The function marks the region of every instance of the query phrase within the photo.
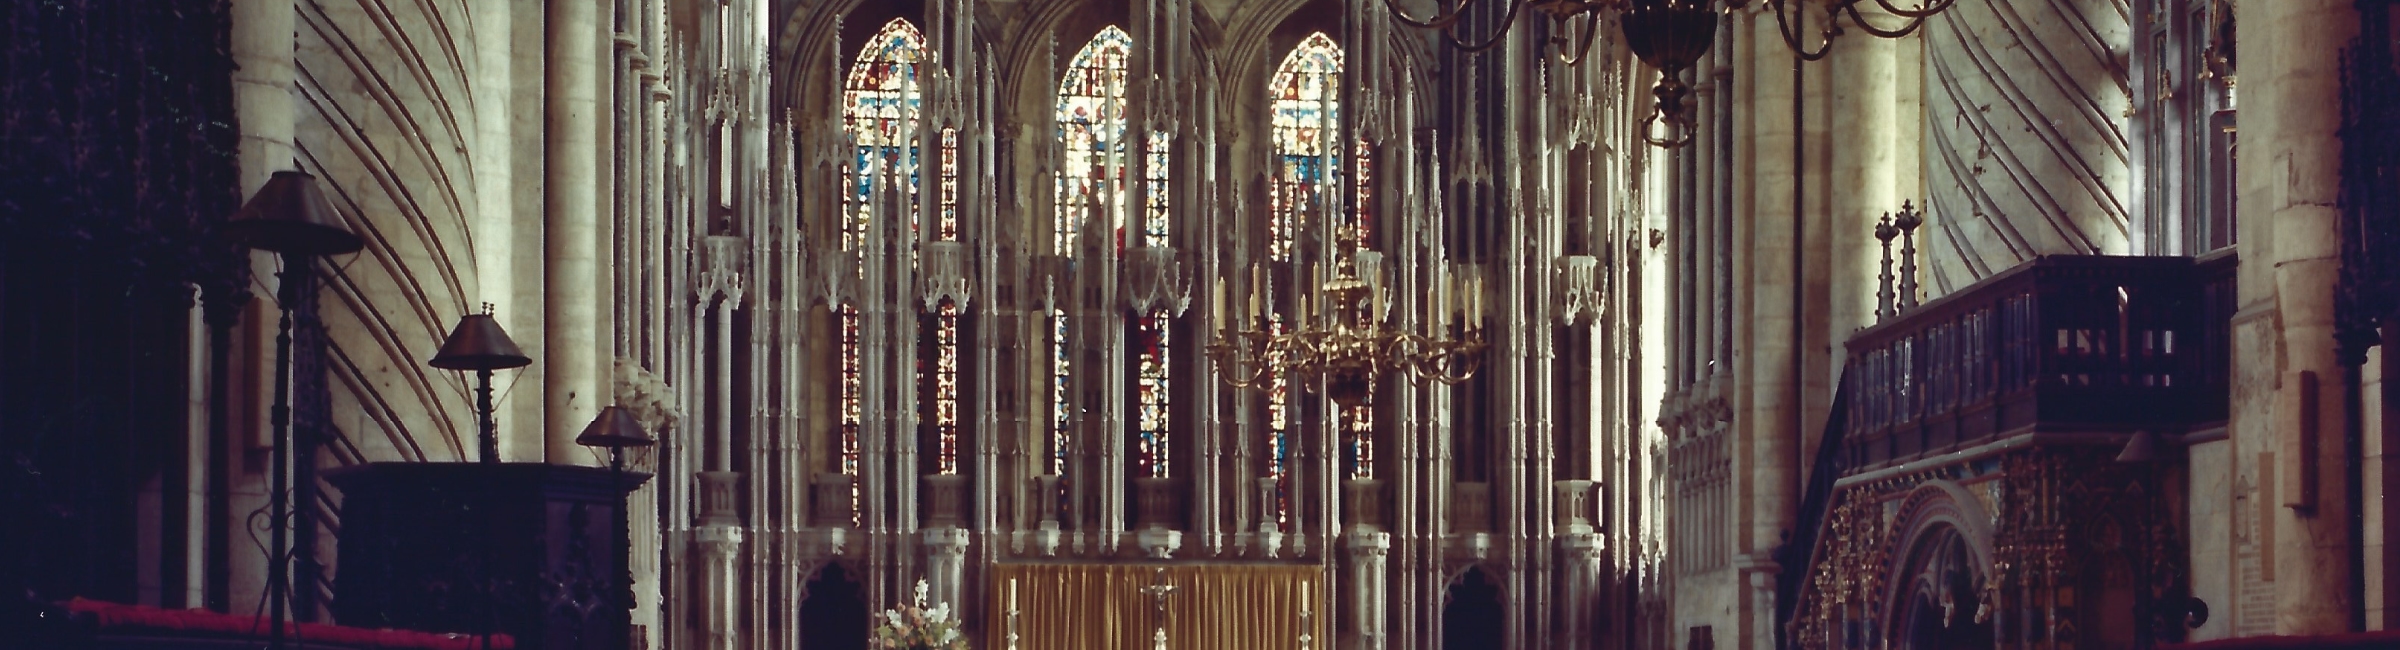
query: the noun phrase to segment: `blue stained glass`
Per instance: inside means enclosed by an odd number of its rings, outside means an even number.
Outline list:
[[[843,99],[844,123],[854,146],[853,166],[844,170],[845,186],[852,188],[851,196],[845,197],[844,243],[854,251],[862,245],[874,209],[869,200],[878,176],[906,197],[907,204],[913,209],[918,161],[915,134],[907,132],[922,100],[917,67],[927,59],[922,34],[905,19],[893,19],[868,40],[846,78]]]
[[[1144,231],[1151,246],[1172,247],[1170,208],[1171,187],[1169,183],[1171,167],[1170,161],[1171,139],[1170,134],[1164,131],[1151,131],[1147,154],[1147,215]]]
[[[1108,201],[1123,196],[1126,190],[1124,171],[1130,165],[1125,116],[1128,64],[1133,43],[1129,33],[1110,25],[1094,36],[1073,58],[1059,83],[1056,119],[1063,148],[1057,178],[1056,253],[1064,255],[1073,253],[1080,224],[1087,219],[1099,223],[1106,215],[1092,213],[1094,201]]]
[[[1274,516],[1279,526],[1288,523],[1290,482],[1290,415],[1289,386],[1283,373],[1269,372],[1267,382],[1267,419],[1269,452],[1267,474],[1275,486],[1274,503]],[[1286,332],[1284,317],[1280,314],[1270,314],[1268,324],[1273,335],[1280,336]]]
[[[1343,453],[1349,479],[1374,479],[1373,411],[1370,405],[1343,408],[1342,425],[1344,442]]]
[[[1343,55],[1338,45],[1323,32],[1311,33],[1283,59],[1269,86],[1271,121],[1276,152],[1276,164],[1271,190],[1270,256],[1278,260],[1290,260],[1295,234],[1307,228],[1306,218],[1312,209],[1332,212],[1331,197],[1321,196],[1323,186],[1336,180],[1341,173],[1341,148],[1327,146],[1338,132],[1340,115],[1339,94]]]

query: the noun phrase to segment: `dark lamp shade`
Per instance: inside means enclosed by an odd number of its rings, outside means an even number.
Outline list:
[[[320,256],[354,253],[363,247],[363,240],[343,226],[338,215],[326,201],[311,175],[296,171],[277,171],[218,232],[223,240],[243,247],[279,253]]]
[[[492,370],[523,367],[531,363],[490,314],[469,314],[464,316],[428,364],[437,368],[453,370]]]
[[[1630,50],[1642,61],[1670,75],[1691,67],[1708,49],[1715,38],[1717,15],[1712,3],[1701,0],[1634,0],[1620,17],[1622,30]]]
[[[654,444],[655,440],[649,436],[629,410],[618,406],[608,406],[580,433],[576,440],[577,444],[589,447],[610,448],[644,447]]]

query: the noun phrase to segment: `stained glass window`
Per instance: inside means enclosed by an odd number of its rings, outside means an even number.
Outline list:
[[[1362,139],[1355,144],[1353,186],[1356,198],[1351,220],[1347,224],[1346,232],[1355,237],[1361,249],[1370,247],[1369,238],[1373,227],[1372,195],[1373,149]]]
[[[1349,479],[1374,479],[1373,463],[1374,455],[1372,434],[1373,428],[1373,411],[1370,405],[1343,408],[1341,424],[1345,443],[1343,453]]]
[[[1051,313],[1054,381],[1052,395],[1054,407],[1054,426],[1052,440],[1050,473],[1059,476],[1065,476],[1072,439],[1071,423],[1073,410],[1067,379],[1070,366],[1070,352],[1067,345],[1068,315],[1064,309],[1054,309]]]
[[[1309,228],[1309,215],[1338,213],[1337,180],[1342,171],[1342,147],[1332,144],[1338,141],[1340,112],[1339,97],[1343,56],[1340,47],[1323,32],[1312,33],[1285,56],[1269,84],[1272,135],[1276,154],[1270,193],[1269,255],[1273,260],[1291,261],[1298,234]],[[1289,376],[1271,376],[1268,391],[1268,477],[1273,478],[1276,522],[1287,522],[1290,513],[1292,436],[1296,421]],[[1286,327],[1285,315],[1273,314],[1269,325],[1280,335]]]
[[[940,474],[958,474],[959,392],[959,313],[955,302],[944,300],[935,315],[932,367],[932,394],[929,405],[932,411],[931,421],[937,441],[936,472]]]
[[[1145,235],[1150,246],[1172,247],[1170,215],[1169,211],[1171,191],[1169,183],[1171,167],[1170,159],[1171,137],[1166,131],[1151,131],[1148,143],[1145,180],[1147,187]]]
[[[858,523],[859,481],[854,478],[860,475],[859,458],[862,415],[861,399],[863,395],[859,362],[860,327],[858,310],[853,306],[845,304],[839,309],[840,343],[840,391],[842,410],[840,451],[841,473],[854,477],[851,483],[851,509],[854,527]]]
[[[1270,255],[1277,260],[1290,260],[1295,234],[1307,228],[1307,213],[1314,209],[1332,212],[1333,205],[1315,205],[1330,202],[1338,195],[1328,192],[1340,171],[1342,148],[1328,144],[1337,141],[1339,129],[1339,94],[1342,60],[1341,48],[1322,32],[1311,34],[1284,58],[1269,87],[1276,166],[1271,190],[1272,212]]]
[[[1136,458],[1141,475],[1166,479],[1170,474],[1169,402],[1171,379],[1168,352],[1170,348],[1170,314],[1162,308],[1139,320],[1137,395],[1139,410],[1137,414],[1138,430]]]
[[[844,199],[849,218],[844,220],[844,246],[855,251],[862,246],[875,208],[871,202],[879,175],[890,191],[901,192],[903,209],[912,213],[916,202],[917,145],[922,95],[917,68],[927,57],[921,33],[904,19],[893,19],[868,40],[846,78],[843,100],[844,122],[855,150],[853,164],[842,170],[845,186],[853,189]],[[947,202],[955,197],[945,194],[944,215],[950,211]]]
[[[941,133],[940,187],[938,199],[939,217],[934,237],[939,240],[953,241],[958,239],[958,211],[957,206],[958,190],[957,129],[945,128]]]
[[[1130,35],[1115,26],[1107,26],[1086,43],[1070,61],[1057,86],[1056,115],[1061,157],[1056,175],[1055,254],[1074,256],[1080,232],[1086,223],[1107,223],[1107,215],[1099,211],[1108,203],[1123,200],[1130,151],[1126,136],[1126,111],[1128,61],[1133,44]],[[1057,286],[1058,296],[1050,319],[1053,353],[1052,398],[1055,411],[1051,442],[1051,473],[1064,477],[1067,473],[1072,445],[1074,404],[1069,386],[1072,353],[1069,347],[1069,318],[1065,306],[1071,303],[1071,288]]]
[[[1267,475],[1274,484],[1273,504],[1276,523],[1280,526],[1288,524],[1291,458],[1291,408],[1289,383],[1283,374],[1270,372],[1268,376],[1267,396],[1268,460]],[[1272,335],[1281,336],[1286,331],[1282,314],[1270,314],[1268,324]]]
[[[1125,170],[1129,165],[1125,112],[1128,62],[1133,43],[1129,35],[1113,25],[1102,29],[1071,61],[1059,84],[1056,116],[1063,155],[1057,177],[1057,253],[1072,254],[1080,225],[1085,221],[1104,222],[1105,214],[1091,214],[1094,196],[1103,202],[1118,201],[1125,191]]]

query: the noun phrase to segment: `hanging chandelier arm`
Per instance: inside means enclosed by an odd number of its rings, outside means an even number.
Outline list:
[[[1901,38],[1910,35],[1922,27],[1926,16],[1909,16],[1901,26],[1891,29],[1878,28],[1861,15],[1854,3],[1843,7],[1853,22],[1863,31],[1877,37],[1891,39]],[[1884,0],[1878,0],[1879,4]]]
[[[1658,120],[1658,114],[1654,112],[1644,119],[1642,137],[1645,142],[1653,146],[1672,149],[1689,145],[1695,139],[1696,129],[1685,121],[1671,118],[1668,121],[1670,127],[1669,138],[1660,138],[1650,135],[1655,129],[1654,125]]]
[[[1416,368],[1417,374],[1445,385],[1456,385],[1472,379],[1479,369],[1481,356],[1463,348],[1439,352],[1428,356],[1425,363]],[[1465,357],[1466,364],[1461,372],[1450,375],[1449,368],[1452,358]]]
[[[1458,38],[1448,29],[1442,31],[1442,38],[1452,46],[1469,54],[1474,54],[1489,50],[1501,43],[1515,23],[1516,17],[1525,5],[1529,4],[1529,0],[1511,0],[1510,7],[1500,22],[1500,26],[1489,39],[1481,43],[1471,45]]]
[[[1829,29],[1819,48],[1812,52],[1801,44],[1799,36],[1794,32],[1789,20],[1790,3],[1779,1],[1770,3],[1776,18],[1780,34],[1787,45],[1801,60],[1811,62],[1820,61],[1828,55],[1833,44]],[[1835,17],[1829,12],[1828,21]]]
[[[1409,16],[1398,4],[1398,0],[1383,0],[1391,16],[1405,24],[1416,28],[1446,30],[1463,18],[1463,11],[1471,6],[1478,0],[1461,0],[1455,8],[1440,0],[1436,1],[1436,14],[1430,19],[1419,19]]]
[[[1948,9],[1957,0],[1936,0],[1929,2],[1919,2],[1917,9],[1904,9],[1896,6],[1889,0],[1875,0],[1882,10],[1900,17],[1920,20],[1932,16]]]
[[[1553,42],[1561,46],[1559,55],[1562,63],[1571,66],[1579,65],[1588,55],[1596,41],[1601,20],[1595,8],[1584,11],[1583,17],[1587,20],[1580,44],[1571,56],[1566,53],[1566,39],[1553,37]]]

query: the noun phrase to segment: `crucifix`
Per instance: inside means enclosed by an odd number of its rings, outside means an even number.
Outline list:
[[[1151,586],[1145,587],[1142,591],[1154,598],[1157,615],[1154,633],[1154,650],[1166,650],[1167,644],[1166,621],[1167,621],[1166,604],[1167,598],[1177,587],[1168,583],[1164,568],[1162,567],[1154,570],[1154,580]]]

